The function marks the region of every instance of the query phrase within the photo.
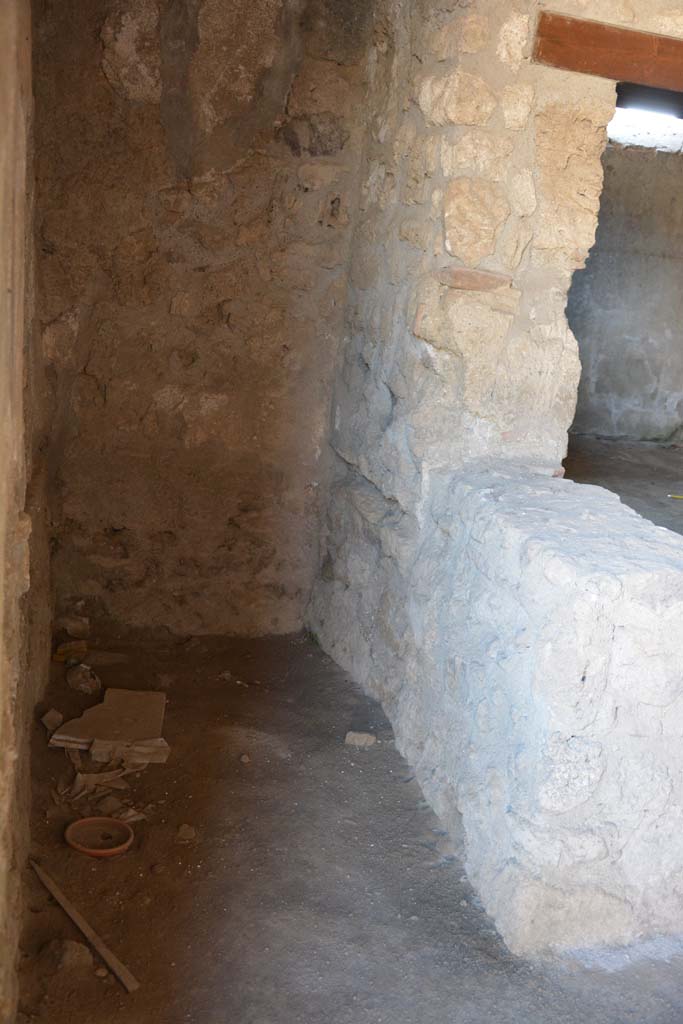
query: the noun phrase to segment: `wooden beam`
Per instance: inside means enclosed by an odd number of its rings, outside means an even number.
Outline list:
[[[30,859],[31,866],[40,880],[69,917],[87,939],[102,959],[130,994],[140,987],[139,983],[129,970],[108,947],[70,900],[65,895],[50,875],[46,872],[34,861]]]
[[[610,79],[683,92],[683,39],[632,30],[544,11],[539,17],[533,55],[536,62],[557,68]]]

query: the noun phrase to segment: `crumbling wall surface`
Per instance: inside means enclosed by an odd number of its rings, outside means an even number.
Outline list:
[[[468,871],[508,944],[518,953],[621,940],[676,927],[663,894],[683,859],[675,831],[680,814],[675,742],[679,687],[674,667],[683,653],[667,612],[679,605],[669,564],[680,566],[681,541],[644,524],[610,496],[559,480],[580,372],[577,347],[564,315],[569,282],[593,243],[602,179],[601,156],[614,106],[613,83],[533,65],[529,56],[538,4],[527,2],[428,0],[408,6],[388,0],[377,11],[360,216],[352,245],[348,334],[333,403],[332,445],[337,457],[320,570],[307,618],[323,647],[382,701],[427,796],[452,829],[462,816]],[[563,3],[565,12],[683,36],[683,23],[665,3],[577,2]],[[645,805],[629,788],[635,780],[652,794],[666,776],[672,783],[657,818],[630,812]],[[673,635],[665,637],[657,620],[658,608]]]
[[[136,626],[165,626],[177,633],[268,633],[299,629],[317,558],[319,494],[325,489],[329,394],[342,324],[348,251],[363,114],[363,68],[369,5],[361,0],[236,0],[98,0],[55,4],[36,0],[37,207],[39,315],[55,410],[51,441],[56,511],[54,567],[60,607],[84,600],[91,617]]]
[[[683,276],[680,252],[683,239],[683,204],[680,191],[683,155],[652,149],[611,144],[603,156],[605,178],[595,243],[584,270],[576,273],[569,295],[567,317],[578,340],[582,371],[574,430],[583,433],[654,440],[679,439],[683,426]]]

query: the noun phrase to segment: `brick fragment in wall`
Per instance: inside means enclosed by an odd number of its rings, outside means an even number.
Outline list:
[[[455,289],[474,291],[494,291],[510,289],[512,285],[512,278],[506,275],[485,271],[462,268],[443,268],[438,273],[438,279],[442,284]]]

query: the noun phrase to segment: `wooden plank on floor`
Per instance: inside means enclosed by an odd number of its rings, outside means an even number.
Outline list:
[[[683,39],[633,30],[544,11],[540,16],[537,28],[533,57],[536,62],[557,68],[616,80],[683,92]]]

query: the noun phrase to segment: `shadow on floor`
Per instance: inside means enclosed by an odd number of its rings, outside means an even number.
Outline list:
[[[568,455],[564,462],[566,477],[578,483],[599,485],[618,494],[624,503],[655,524],[683,534],[683,500],[668,497],[672,494],[683,495],[683,447],[645,442],[605,439],[570,434]]]
[[[608,972],[579,966],[534,965],[510,956],[479,906],[458,861],[446,855],[438,823],[397,751],[385,715],[304,635],[254,640],[194,640],[182,645],[128,647],[126,662],[100,669],[105,685],[161,688],[169,694],[165,734],[173,750],[168,764],[149,767],[133,785],[135,801],[148,807],[148,820],[137,825],[134,849],[116,861],[96,863],[66,848],[61,839],[65,823],[76,816],[49,796],[67,765],[62,751],[48,750],[41,725],[34,736],[34,853],[141,981],[140,990],[128,996],[112,978],[97,976],[99,964],[45,973],[38,952],[51,940],[81,938],[28,870],[21,1020],[76,1024],[487,1024],[680,1023],[683,1018],[683,957],[667,963],[644,960],[624,970]],[[57,667],[49,702],[69,714],[89,701],[68,691]],[[372,730],[381,742],[366,751],[344,746],[346,729]],[[197,830],[195,841],[183,846],[176,841],[183,823]]]

